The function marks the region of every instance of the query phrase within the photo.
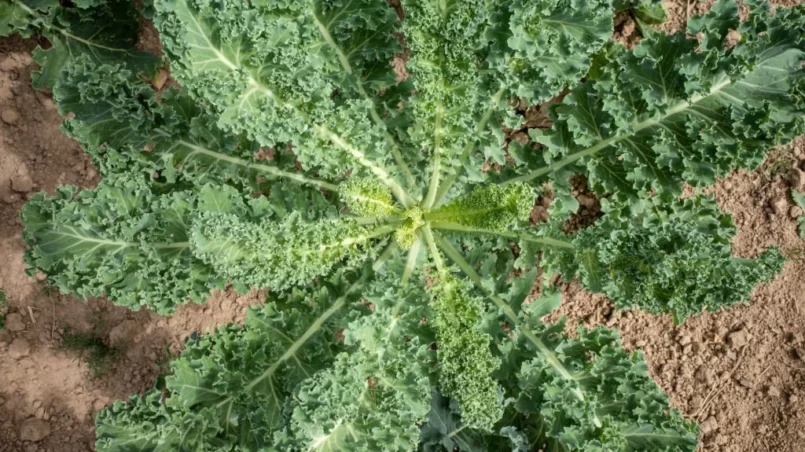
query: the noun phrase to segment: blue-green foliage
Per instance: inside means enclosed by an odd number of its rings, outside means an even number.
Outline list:
[[[82,297],[105,296],[117,304],[169,314],[188,300],[202,302],[212,289],[270,289],[265,306],[252,308],[245,321],[193,339],[171,366],[165,389],[110,406],[96,418],[98,451],[352,451],[475,450],[694,451],[697,427],[681,418],[649,376],[641,355],[624,351],[614,331],[593,328],[569,337],[562,324],[541,321],[561,300],[548,286],[535,298],[536,276],[559,272],[612,299],[618,307],[672,313],[677,320],[747,299],[753,287],[779,271],[783,260],[775,248],[751,259],[731,256],[732,221],[705,197],[678,200],[684,183],[701,187],[733,170],[758,166],[769,147],[789,141],[803,129],[803,7],[771,9],[766,1],[746,0],[750,17],[740,23],[735,1],[718,0],[709,14],[689,20],[687,34],[650,33],[631,51],[610,40],[615,15],[629,9],[643,27],[664,17],[658,0],[404,1],[397,11],[384,0],[156,0],[145,5],[161,36],[163,57],[136,48],[141,15],[131,1],[6,0],[0,4],[0,35],[42,33],[53,45],[34,54],[42,70],[34,76],[35,87],[51,89],[69,135],[81,143],[105,179],[94,189],[60,188],[54,196],[36,194],[23,209],[27,263],[62,291]],[[567,237],[561,223],[578,208],[569,179],[584,175],[603,204],[603,219]],[[523,118],[511,105],[541,103],[562,94],[550,111],[551,128],[530,131],[531,144],[508,143],[501,127],[522,128]],[[536,194],[553,191],[550,222],[536,227],[529,221]],[[393,59],[404,51],[409,79],[395,73]],[[732,29],[742,37],[734,46],[725,41]]]

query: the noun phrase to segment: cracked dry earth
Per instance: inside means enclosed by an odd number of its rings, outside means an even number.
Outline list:
[[[46,288],[40,275],[26,276],[19,212],[26,199],[39,190],[53,191],[60,183],[91,187],[99,181],[97,173],[76,144],[59,131],[61,119],[50,97],[30,88],[30,72],[36,68],[30,56],[36,40],[0,39],[0,286],[8,294],[7,306],[0,306],[0,314],[5,315],[5,328],[0,331],[0,452],[77,452],[94,450],[93,414],[108,404],[151,388],[169,357],[178,353],[187,335],[215,328],[225,323],[242,321],[247,307],[263,301],[261,291],[241,296],[226,292],[215,293],[206,305],[184,305],[177,314],[167,319],[147,312],[131,312],[98,298],[84,302]],[[562,286],[565,297],[560,314],[568,316],[568,329],[580,324],[618,327],[628,348],[644,350],[651,374],[683,413],[701,423],[702,451],[747,452],[799,452],[805,450],[805,242],[796,233],[796,217],[802,214],[790,199],[790,188],[805,190],[805,137],[792,144],[773,152],[763,167],[752,173],[738,171],[707,190],[734,219],[739,230],[733,246],[736,255],[750,257],[769,246],[778,244],[789,259],[782,273],[755,290],[749,304],[714,313],[706,313],[675,327],[670,317],[626,311],[616,313],[605,297],[588,295],[575,282]],[[91,363],[88,351],[64,346],[75,332],[93,335],[115,352],[100,372]],[[666,0],[670,20],[660,28],[676,30],[689,16],[706,10],[712,1]],[[632,44],[634,28],[625,19],[615,36]]]

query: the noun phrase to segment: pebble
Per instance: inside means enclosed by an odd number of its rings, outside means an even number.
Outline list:
[[[33,190],[34,186],[33,182],[30,177],[27,173],[27,171],[19,172],[11,178],[11,187],[14,191],[22,193],[27,193]]]
[[[803,209],[798,206],[793,206],[789,211],[789,215],[792,219],[796,219],[801,216],[803,215]]]
[[[26,326],[23,317],[20,313],[13,313],[6,316],[5,321],[5,327],[11,332],[18,332],[22,331],[26,329]]]
[[[700,424],[700,428],[702,435],[706,435],[718,429],[718,423],[714,416],[710,416],[704,421]]]
[[[780,215],[787,213],[789,209],[789,202],[787,197],[783,196],[773,201],[773,205],[772,205],[774,212]]]
[[[729,344],[733,347],[742,347],[748,343],[748,336],[745,330],[739,330],[731,333],[727,336],[727,340]]]
[[[20,115],[17,111],[12,108],[8,107],[3,109],[0,113],[0,119],[7,124],[12,125],[16,123],[20,119]]]
[[[49,423],[43,420],[36,418],[30,418],[25,421],[22,424],[19,431],[20,439],[24,441],[38,442],[51,434],[51,427]]]
[[[9,356],[14,359],[18,359],[29,355],[30,351],[30,345],[25,338],[17,338],[9,345],[8,352]]]
[[[691,343],[691,339],[690,336],[686,335],[679,336],[678,343],[683,346],[687,345]]]
[[[771,397],[779,397],[781,394],[779,390],[779,389],[774,386],[769,386],[767,390],[767,394]]]

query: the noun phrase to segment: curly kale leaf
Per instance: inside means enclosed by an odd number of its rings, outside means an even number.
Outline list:
[[[435,210],[425,215],[425,219],[436,222],[435,227],[449,227],[439,223],[450,223],[476,229],[495,231],[504,231],[517,223],[528,219],[534,203],[534,191],[528,184],[513,184],[505,187],[494,185],[477,188],[466,195],[455,199]]]
[[[24,37],[28,37],[37,30],[45,21],[50,9],[60,6],[58,0],[11,0],[0,4],[0,36],[9,36],[15,34],[20,34]]]
[[[586,175],[593,190],[600,194],[609,193],[613,199],[630,200],[653,193],[679,194],[682,181],[703,186],[737,168],[754,168],[762,161],[768,148],[788,141],[802,132],[805,101],[802,88],[805,44],[799,31],[805,22],[801,8],[780,8],[772,15],[766,2],[749,2],[750,16],[747,21],[739,22],[736,4],[731,0],[718,0],[709,14],[690,20],[688,33],[702,35],[700,42],[683,34],[652,33],[630,52],[612,45],[601,68],[601,76],[583,83],[551,110],[552,128],[547,132],[535,131],[534,138],[546,147],[547,166],[513,180],[532,180],[562,170],[569,165]],[[730,30],[736,30],[741,40],[733,46],[727,43]]]
[[[494,19],[496,23],[489,37],[490,43],[496,51],[489,52],[489,64],[496,72],[501,86],[505,86],[510,97],[517,97],[533,105],[552,98],[566,88],[572,87],[587,73],[592,61],[591,55],[597,53],[609,40],[612,34],[614,10],[611,0],[552,0],[530,1],[506,2],[508,6],[500,8]]]
[[[693,451],[697,448],[697,430],[694,424],[683,419],[678,411],[669,407],[668,399],[650,377],[641,352],[628,352],[622,348],[617,333],[606,328],[588,329],[581,327],[574,338],[563,332],[564,324],[544,325],[538,319],[546,311],[538,309],[529,313],[527,307],[518,331],[521,335],[526,330],[540,338],[548,348],[555,351],[551,358],[556,362],[546,360],[543,353],[534,358],[518,351],[509,354],[505,363],[516,376],[509,387],[513,406],[519,417],[519,429],[508,431],[510,437],[521,442],[533,434],[539,440],[542,433],[556,440],[567,450],[602,451],[620,450]],[[556,369],[565,369],[569,375],[563,375]]]
[[[432,365],[433,354],[428,347],[433,336],[419,323],[428,313],[420,275],[416,279],[418,290],[388,283],[399,279],[399,272],[392,271],[367,284],[371,269],[366,269],[360,281],[339,271],[335,277],[321,280],[317,287],[273,299],[262,308],[250,311],[244,326],[226,326],[214,334],[191,342],[178,360],[172,363],[173,374],[166,378],[167,399],[161,402],[158,390],[127,404],[117,403],[98,414],[96,447],[100,451],[151,450],[187,451],[192,450],[351,450],[362,451],[414,449],[419,438],[418,424],[424,421],[430,406],[431,389],[427,368]],[[372,309],[361,309],[360,298],[371,303]]]
[[[100,451],[149,450],[181,451],[200,450],[230,450],[237,446],[252,450],[268,447],[275,442],[274,435],[288,424],[286,405],[296,387],[310,375],[331,365],[336,354],[344,348],[334,340],[338,325],[335,320],[342,315],[346,299],[344,282],[335,278],[333,289],[322,287],[304,292],[298,291],[270,301],[264,307],[250,311],[243,327],[230,325],[220,329],[213,335],[190,341],[179,359],[171,363],[172,374],[166,378],[167,400],[161,400],[160,391],[154,390],[143,398],[136,398],[126,404],[118,402],[99,413],[96,422],[96,448]]]
[[[121,64],[107,64],[81,54],[65,65],[61,81],[53,88],[55,100],[61,113],[71,118],[65,120],[65,130],[84,145],[86,151],[103,175],[140,171],[147,174],[155,174],[162,182],[201,185],[209,182],[242,185],[257,189],[262,183],[280,179],[335,191],[338,186],[309,177],[295,168],[295,158],[283,149],[263,149],[255,142],[223,131],[215,124],[216,120],[181,91],[169,88],[160,93],[134,71]]]
[[[548,249],[545,256],[549,266],[565,272],[567,277],[574,274],[577,265],[582,285],[590,291],[605,293],[619,308],[629,309],[634,307],[657,314],[671,312],[677,323],[704,310],[714,311],[748,298],[756,285],[770,278],[781,270],[784,259],[777,248],[771,248],[754,259],[737,258],[731,255],[731,238],[736,234],[730,216],[721,213],[714,201],[700,197],[666,203],[656,200],[624,207],[613,208],[595,225],[579,232],[572,240],[574,258],[569,261],[566,250]]]
[[[194,213],[199,194],[180,190],[160,195],[139,176],[106,178],[96,189],[78,192],[74,187],[62,187],[53,199],[42,193],[35,195],[22,210],[25,239],[29,246],[25,258],[28,265],[48,275],[48,281],[65,293],[71,293],[82,298],[106,295],[121,305],[136,309],[146,306],[162,314],[172,313],[176,306],[191,299],[201,303],[212,288],[222,288],[225,282],[208,266],[191,254],[188,225]]]
[[[400,164],[400,152],[375,95],[379,90],[391,87],[395,81],[389,62],[400,47],[392,34],[397,20],[393,10],[383,2],[367,1],[344,2],[286,1],[276,3],[228,1],[210,3],[197,0],[155,1],[156,24],[160,31],[165,51],[171,59],[172,71],[183,86],[198,100],[206,103],[219,118],[219,126],[231,132],[246,135],[263,146],[272,147],[282,143],[293,143],[298,160],[308,169],[318,169],[322,175],[338,176],[348,170],[363,171],[388,181],[392,179],[392,153]]]
[[[490,431],[503,414],[498,383],[490,376],[500,365],[499,359],[493,356],[490,349],[491,337],[480,329],[485,312],[483,299],[472,295],[471,288],[467,282],[445,275],[431,290],[434,296],[433,302],[435,314],[434,320],[437,336],[440,386],[444,394],[458,401],[462,419],[467,425],[481,430]]]
[[[268,219],[261,221],[244,220],[238,213],[223,213],[219,210],[215,214],[202,215],[194,224],[190,237],[193,254],[223,275],[237,288],[244,290],[251,286],[261,288],[270,287],[276,290],[282,290],[294,285],[305,285],[315,277],[326,274],[339,264],[345,267],[353,267],[371,257],[374,238],[390,233],[392,229],[382,226],[372,228],[364,226],[349,218],[329,219],[311,222],[302,221],[299,214],[292,213],[279,221]]]

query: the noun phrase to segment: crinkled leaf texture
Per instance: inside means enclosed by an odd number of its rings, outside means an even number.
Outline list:
[[[780,9],[772,15],[766,2],[750,1],[750,18],[739,23],[736,4],[729,0],[719,0],[709,14],[690,20],[688,33],[701,33],[701,41],[690,39],[682,32],[672,35],[652,33],[630,51],[613,44],[603,56],[607,59],[598,69],[600,75],[579,85],[551,110],[552,129],[533,133],[534,139],[545,146],[548,164],[518,179],[533,180],[552,173],[555,180],[568,177],[567,165],[586,175],[593,190],[620,200],[633,200],[651,193],[680,194],[682,182],[705,185],[737,168],[755,169],[771,146],[787,142],[802,132],[805,107],[802,63],[805,47],[800,31],[804,21],[802,8]],[[742,39],[733,46],[728,45],[728,32],[736,29]],[[568,191],[568,183],[554,183],[555,189]]]
[[[19,0],[0,24],[4,33],[41,31],[55,46],[36,55],[43,68],[36,86],[50,88],[66,121],[64,130],[83,144],[105,179],[93,190],[62,189],[53,197],[37,194],[23,211],[28,262],[62,290],[81,296],[106,295],[119,304],[169,313],[188,299],[202,300],[212,288],[271,288],[266,306],[251,310],[244,324],[192,339],[172,367],[164,388],[105,409],[97,419],[97,448],[102,451],[517,450],[632,450],[691,451],[696,448],[696,426],[683,420],[649,378],[640,354],[625,352],[613,331],[597,329],[566,335],[563,323],[545,324],[540,320],[559,305],[558,295],[530,298],[539,270],[578,275],[589,290],[605,292],[619,305],[685,316],[745,299],[752,287],[778,270],[781,260],[774,249],[754,261],[730,256],[731,223],[710,202],[700,199],[676,201],[684,181],[699,187],[732,170],[755,167],[769,147],[789,140],[802,130],[802,8],[780,8],[771,16],[767,4],[749,0],[750,19],[740,24],[735,3],[719,0],[710,15],[690,20],[690,36],[651,33],[632,51],[610,42],[613,16],[627,9],[645,23],[657,20],[656,0],[404,1],[400,17],[384,0],[156,0],[147,6],[160,32],[166,63],[179,84],[165,83],[168,68],[135,48],[138,17],[130,2],[75,2],[78,7]],[[577,207],[568,179],[578,172],[586,177],[606,208],[600,222],[570,238],[562,234],[561,221]],[[531,134],[542,147],[508,143],[501,127],[522,128],[524,120],[512,104],[544,101],[561,94],[551,112],[552,128]],[[527,220],[544,178],[550,178],[555,196],[550,223],[535,229]],[[390,63],[401,50],[399,31],[410,54],[403,74]],[[742,36],[735,47],[724,43],[732,28]],[[460,290],[440,291],[453,278]]]
[[[226,326],[214,334],[190,341],[182,356],[171,364],[173,374],[166,379],[167,400],[162,400],[157,389],[126,404],[118,402],[97,415],[97,449],[101,451],[148,450],[180,451],[213,450],[354,451],[414,450],[419,440],[419,424],[424,421],[430,408],[431,387],[427,373],[436,355],[428,348],[433,338],[427,327],[420,324],[421,317],[428,315],[427,298],[423,294],[421,276],[414,279],[420,286],[405,288],[393,282],[400,278],[393,262],[389,274],[380,274],[374,282],[366,282],[372,269],[366,269],[363,274],[341,272],[310,289],[292,292],[251,311],[243,326]],[[371,303],[371,309],[355,309]]]
[[[603,219],[572,237],[573,250],[547,250],[545,256],[545,268],[556,268],[569,278],[576,274],[576,265],[583,286],[590,291],[605,293],[620,309],[636,308],[656,314],[671,312],[678,323],[705,310],[714,311],[748,298],[754,287],[778,273],[782,268],[784,258],[775,246],[753,259],[732,257],[731,239],[736,233],[730,216],[721,213],[713,200],[701,196],[665,203],[657,199],[627,206],[612,206]]]

